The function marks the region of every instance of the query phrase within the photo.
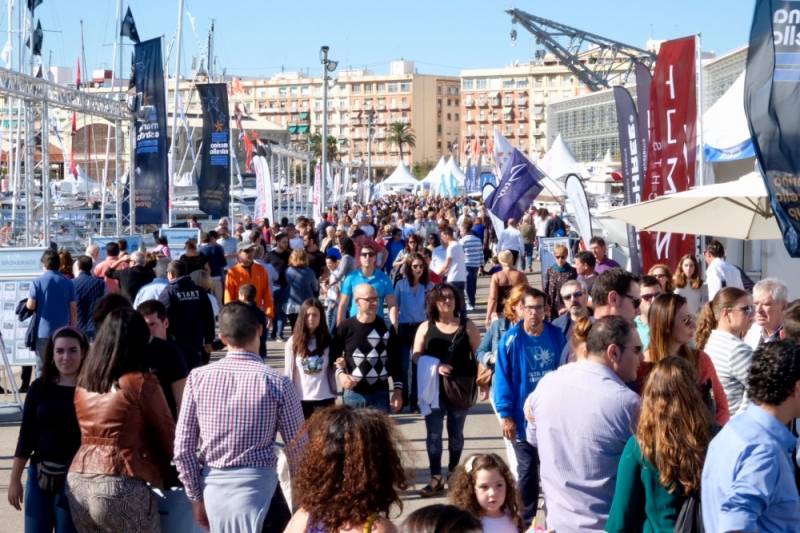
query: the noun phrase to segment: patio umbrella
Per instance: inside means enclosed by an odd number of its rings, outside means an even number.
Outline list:
[[[767,191],[760,173],[752,172],[734,181],[703,186],[638,203],[606,210],[604,214],[632,225],[641,231],[658,231],[663,232],[712,235],[718,237],[748,240],[781,239],[782,235],[770,207]]]

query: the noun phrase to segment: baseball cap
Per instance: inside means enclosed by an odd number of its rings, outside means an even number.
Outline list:
[[[341,254],[338,249],[334,248],[330,248],[326,253],[326,257],[331,258],[336,260],[340,260],[341,258]]]
[[[252,249],[256,246],[251,242],[247,241],[242,241],[237,244],[237,252],[247,251]]]

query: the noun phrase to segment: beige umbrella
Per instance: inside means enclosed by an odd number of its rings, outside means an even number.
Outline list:
[[[712,235],[718,237],[748,240],[781,239],[782,235],[770,207],[767,189],[759,172],[752,172],[736,180],[724,183],[703,186],[638,203],[606,210],[604,214],[623,221],[642,231],[652,231]]]

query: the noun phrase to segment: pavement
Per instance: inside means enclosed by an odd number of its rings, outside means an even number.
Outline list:
[[[422,499],[417,493],[429,480],[428,462],[425,447],[425,429],[424,420],[420,414],[400,414],[392,416],[399,426],[404,439],[402,444],[405,460],[413,485],[402,494],[403,511],[395,511],[391,519],[398,525],[408,514],[421,507],[436,503],[446,503],[446,496]],[[488,401],[478,402],[470,411],[464,430],[465,442],[462,459],[473,453],[496,453],[505,459],[506,453],[501,436],[499,423]],[[19,430],[19,422],[0,422],[0,533],[15,533],[24,531],[23,514],[10,506],[6,499],[10,470]],[[477,304],[475,309],[467,314],[484,334],[483,324],[488,294],[489,276],[483,276],[478,278]],[[283,369],[283,344],[271,341],[268,346],[268,363],[279,369]],[[533,274],[527,274],[532,286],[541,286],[538,264]],[[448,459],[447,442],[444,438],[442,464],[446,467]],[[13,400],[9,394],[0,394],[0,402]],[[5,379],[3,375],[0,384],[4,385]]]

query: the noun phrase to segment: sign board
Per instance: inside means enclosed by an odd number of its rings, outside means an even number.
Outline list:
[[[25,337],[31,318],[23,322],[18,322],[16,314],[16,307],[19,301],[28,297],[33,277],[25,278],[21,277],[17,279],[5,279],[0,282],[0,329],[10,365],[36,365],[36,359],[35,352],[25,347]]]
[[[90,243],[99,246],[99,260],[101,261],[107,258],[105,246],[111,242],[116,242],[123,239],[127,242],[129,254],[141,249],[142,241],[142,235],[125,235],[123,236],[92,236],[90,239]]]
[[[568,251],[568,262],[572,265],[574,257],[573,259],[572,249],[569,237],[554,237],[552,238],[540,238],[540,256],[542,276],[541,277],[543,285],[545,277],[544,273],[551,267],[556,264],[555,254],[554,250],[557,245],[562,245],[566,247]]]
[[[23,277],[35,278],[42,273],[41,257],[46,248],[0,248],[0,279]]]
[[[199,228],[161,228],[158,234],[162,237],[166,237],[171,250],[172,249],[178,250],[183,248],[187,240],[194,239],[197,244],[200,245],[201,231]]]

